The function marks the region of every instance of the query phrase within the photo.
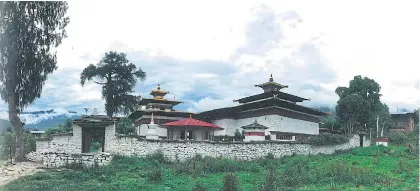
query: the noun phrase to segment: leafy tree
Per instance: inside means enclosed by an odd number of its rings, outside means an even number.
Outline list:
[[[116,124],[116,132],[120,134],[127,134],[134,133],[134,129],[132,125],[133,121],[129,118],[125,117],[123,118],[121,118]]]
[[[69,18],[65,16],[68,8],[67,2],[15,1],[0,2],[0,85],[1,98],[8,104],[9,119],[15,129],[16,137],[16,144],[15,161],[24,161],[23,123],[19,116],[23,109],[34,102],[35,99],[40,97],[42,89],[48,75],[57,69],[56,62],[56,53],[51,50],[61,44],[62,39],[66,37],[65,28],[69,22]]]
[[[107,116],[112,117],[116,114],[122,112],[126,114],[134,110],[134,106],[138,103],[140,96],[134,96],[129,94],[132,93],[136,83],[136,77],[143,81],[146,79],[146,73],[140,68],[138,68],[127,59],[125,53],[119,53],[111,51],[105,54],[105,55],[99,63],[95,65],[91,64],[82,71],[81,76],[81,84],[83,87],[86,81],[91,81],[102,86],[102,95],[106,102],[105,107],[107,114]]]
[[[48,138],[49,137],[55,134],[63,134],[72,132],[73,129],[72,128],[73,124],[71,119],[67,119],[64,123],[65,124],[60,124],[55,128],[50,128],[46,130],[45,134]]]
[[[359,75],[353,78],[350,82],[348,87],[338,87],[335,92],[339,97],[336,108],[336,111],[339,122],[343,125],[344,130],[348,133],[352,133],[357,130],[364,130],[365,126],[368,127],[376,127],[376,120],[379,115],[380,123],[380,127],[387,127],[391,124],[390,119],[389,110],[386,104],[381,103],[380,98],[381,97],[380,90],[381,88],[379,84],[372,79],[365,77],[363,78]]]

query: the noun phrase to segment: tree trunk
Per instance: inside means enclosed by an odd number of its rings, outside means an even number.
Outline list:
[[[18,115],[18,109],[16,105],[16,99],[15,95],[10,95],[9,94],[8,99],[9,119],[13,126],[15,130],[16,136],[16,144],[15,161],[24,161],[24,149],[23,130],[23,125],[24,125],[21,121]]]

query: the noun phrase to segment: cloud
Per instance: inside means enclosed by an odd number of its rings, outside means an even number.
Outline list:
[[[146,81],[137,83],[134,94],[148,97],[150,92],[157,84],[161,84],[162,89],[169,91],[168,99],[175,99],[185,101],[176,108],[195,112],[235,105],[231,100],[263,92],[253,85],[263,83],[273,74],[275,81],[289,86],[285,92],[312,99],[302,104],[310,106],[333,106],[338,98],[333,91],[338,86],[347,86],[349,81],[356,75],[362,75],[375,79],[382,87],[383,100],[394,111],[397,107],[411,109],[417,106],[420,94],[415,81],[420,80],[417,74],[419,59],[415,51],[420,42],[419,29],[413,28],[414,19],[418,13],[412,5],[382,3],[379,9],[375,3],[335,3],[320,1],[315,3],[307,2],[303,5],[297,2],[265,1],[263,5],[256,1],[198,3],[189,1],[165,2],[166,6],[162,7],[158,0],[146,4],[139,2],[126,2],[121,4],[99,1],[79,2],[70,2],[69,14],[72,20],[68,27],[68,37],[58,49],[58,70],[50,75],[43,89],[42,97],[26,110],[37,109],[63,108],[84,113],[83,107],[104,109],[100,86],[90,83],[83,87],[80,86],[80,73],[87,65],[97,63],[107,51],[114,50],[128,53],[128,59],[148,73]],[[95,7],[95,14],[91,14],[90,7]],[[5,104],[0,103],[0,108],[7,109]]]

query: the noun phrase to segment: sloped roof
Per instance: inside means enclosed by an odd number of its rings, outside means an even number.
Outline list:
[[[258,123],[256,119],[254,119],[256,120],[252,123],[248,125],[240,127],[243,129],[267,129],[269,128],[265,126]]]
[[[202,127],[218,129],[220,129],[222,128],[213,124],[202,121],[195,119],[191,118],[186,118],[181,120],[170,122],[163,124],[163,126],[187,126]]]

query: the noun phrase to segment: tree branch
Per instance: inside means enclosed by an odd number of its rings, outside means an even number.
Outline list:
[[[99,82],[93,81],[94,83],[102,85],[105,85],[106,83]]]

